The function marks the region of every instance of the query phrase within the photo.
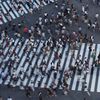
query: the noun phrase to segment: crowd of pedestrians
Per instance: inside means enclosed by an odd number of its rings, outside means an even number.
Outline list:
[[[53,62],[52,60],[51,65],[51,69],[47,71],[47,62],[44,58],[43,61],[40,65],[37,66],[35,74],[31,66],[32,62],[28,56],[26,60],[30,65],[31,73],[25,74],[28,76],[28,74],[32,74],[30,76],[35,75],[33,76],[39,75],[43,77],[47,75],[49,78],[49,73],[53,72],[53,78],[49,88],[46,85],[45,88],[50,96],[54,96],[58,95],[56,93],[58,86],[62,88],[64,94],[67,95],[67,94],[69,90],[69,84],[66,82],[69,80],[76,71],[78,76],[78,81],[80,81],[80,77],[83,72],[84,76],[82,80],[82,86],[83,90],[87,87],[85,78],[88,73],[90,68],[93,70],[93,68],[100,64],[100,52],[97,56],[97,60],[96,57],[96,53],[95,49],[91,49],[94,42],[94,38],[93,34],[91,35],[86,34],[88,33],[83,33],[82,28],[79,24],[81,22],[86,25],[88,30],[96,31],[100,31],[100,28],[98,20],[99,18],[99,14],[94,15],[94,20],[89,17],[88,14],[89,10],[89,6],[87,5],[83,5],[82,7],[81,14],[79,13],[77,9],[74,5],[70,0],[65,0],[68,2],[63,1],[62,5],[59,5],[56,0],[55,4],[55,8],[60,8],[56,15],[54,12],[50,17],[49,13],[45,12],[43,17],[40,16],[34,25],[30,27],[28,27],[24,24],[24,20],[17,24],[13,23],[10,20],[9,24],[15,36],[20,37],[21,41],[18,45],[19,47],[24,44],[24,37],[22,37],[22,33],[24,34],[28,34],[29,38],[25,48],[23,51],[27,54],[27,52],[31,49],[29,48],[34,48],[32,53],[38,56],[34,47],[34,43],[31,41],[37,38],[44,40],[42,41],[47,41],[42,46],[40,54],[44,54],[46,56],[50,51],[55,49]],[[9,58],[12,54],[13,55],[15,59],[11,58],[7,61],[8,63],[8,71],[6,74],[2,73],[0,73],[0,79],[5,80],[8,75],[10,75],[13,81],[13,85],[11,86],[16,85],[16,81],[20,78],[21,74],[26,73],[23,69],[20,70],[20,74],[16,76],[16,71],[13,67],[14,64],[18,64],[20,58],[15,51],[9,50]],[[75,65],[70,65],[68,69],[63,72],[62,72],[61,65],[62,54],[60,53],[59,55],[58,49],[63,47],[64,49],[65,48],[67,43],[72,51],[73,60],[75,61]],[[9,37],[8,34],[8,27],[4,27],[6,28],[1,28],[0,31],[2,31],[0,47],[0,55],[1,59],[0,61],[0,65],[5,63],[6,62],[4,58],[3,47],[2,45],[3,41],[6,41],[6,46],[13,46],[14,44],[14,39]],[[89,44],[89,48],[88,48],[91,53],[91,57],[93,58],[93,64],[90,66],[87,58],[82,59],[81,55],[79,55],[76,59],[74,56],[74,50],[79,48],[78,47],[84,42]],[[25,3],[25,1],[31,10],[31,0],[11,0],[12,3],[18,10],[23,16],[23,11],[20,5],[21,3]],[[32,84],[28,87],[22,87],[24,88],[26,92],[26,96],[31,97],[31,93],[35,91],[34,83],[30,83]],[[67,27],[71,27],[74,25],[73,24],[79,27],[77,31],[73,31],[70,35],[69,31]],[[58,73],[62,73],[63,73],[62,80],[58,80],[59,86],[58,84],[54,83],[56,82]],[[94,5],[95,4],[97,3],[99,5],[100,0],[93,0]],[[13,4],[16,2],[19,2],[18,5]],[[12,100],[10,97],[6,100]],[[84,0],[80,0],[81,4]],[[57,62],[57,63],[55,67],[55,62]],[[0,97],[0,100],[2,100],[2,97]],[[41,93],[38,94],[41,96]],[[48,33],[48,38],[47,36]],[[67,51],[66,54],[67,56]],[[92,70],[91,73],[92,75]]]
[[[2,8],[2,4],[0,4],[0,25],[2,25],[3,20],[3,16],[6,17],[9,22],[10,22],[14,19],[13,18],[10,14],[11,13],[15,10],[16,10],[18,14],[16,15],[20,15],[23,16],[26,12],[24,7],[27,6],[28,11],[31,13],[33,13],[33,11],[38,10],[44,6],[45,5],[47,5],[54,2],[54,0],[38,0],[40,1],[36,0],[7,0],[9,5],[9,8],[6,9],[8,9],[6,12],[4,8]],[[3,14],[4,12],[4,16]]]

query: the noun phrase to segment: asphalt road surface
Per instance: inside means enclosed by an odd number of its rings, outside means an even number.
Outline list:
[[[70,91],[69,91],[68,95],[64,96],[66,95],[63,95],[61,90],[58,90],[57,92],[57,96],[55,96],[51,97],[47,95],[46,91],[42,89],[40,90],[41,89],[36,89],[36,90],[33,94],[31,98],[26,97],[25,92],[26,91],[22,91],[17,88],[11,88],[5,87],[1,86],[3,87],[0,86],[0,96],[1,94],[4,99],[5,100],[6,100],[8,96],[12,97],[13,99],[14,100],[39,100],[38,97],[38,93],[41,91],[42,92],[43,100],[84,100],[85,97],[86,99],[87,100],[100,100],[100,93],[90,93],[90,95],[89,95],[85,92]]]

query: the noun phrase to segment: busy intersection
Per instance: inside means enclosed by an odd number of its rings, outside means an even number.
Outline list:
[[[0,100],[99,100],[100,98],[100,21],[99,23],[100,17],[100,0],[0,0]]]

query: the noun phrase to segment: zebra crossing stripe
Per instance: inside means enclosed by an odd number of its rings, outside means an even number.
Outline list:
[[[97,68],[95,68],[93,74],[92,80],[91,87],[90,91],[93,92],[95,89],[96,78]]]
[[[7,51],[9,52],[10,50],[13,51],[15,48],[19,40],[18,38],[15,42],[13,47],[9,47],[11,48]],[[6,60],[4,61],[8,61],[10,57],[7,53],[6,55],[6,59],[5,57]],[[5,66],[2,66],[3,69]],[[8,70],[8,67],[5,68]],[[7,73],[7,72],[8,71],[4,72]],[[10,53],[11,53],[11,52],[10,52]]]
[[[48,62],[50,55],[52,52],[52,50],[50,51],[49,52],[44,59],[45,59],[46,62]],[[41,78],[41,77],[38,76],[37,79],[38,81],[36,81],[35,86],[36,87],[38,87],[38,82],[40,82]],[[39,65],[40,65],[40,64],[39,63]],[[44,77],[45,79],[45,76]]]
[[[18,9],[18,5],[15,1],[13,5],[15,9]],[[19,12],[21,10],[18,10],[18,11],[16,10],[18,14],[20,15],[18,16],[24,15]],[[22,7],[22,9],[23,9],[23,8]],[[23,10],[23,12],[24,12],[24,11]]]
[[[23,79],[24,75],[24,74],[26,71],[28,67],[28,63],[26,62],[25,61],[24,59],[23,64],[24,65],[21,65],[25,67],[23,68],[24,72],[21,76],[20,78]],[[32,58],[32,52],[28,52],[28,54],[25,56],[27,57],[29,53],[29,59],[30,58]],[[16,85],[19,86],[21,82],[22,81],[18,80]],[[25,62],[25,66],[24,64]],[[26,59],[26,58],[25,57],[25,59]],[[20,67],[21,67],[21,66],[20,65]],[[24,85],[24,84],[23,83],[23,85]]]
[[[23,54],[23,50],[25,47],[28,41],[28,39],[25,41],[25,44],[23,45],[23,49],[22,48],[20,52],[19,55],[21,58],[20,58],[20,61],[18,65],[17,64],[13,67],[16,68],[17,70],[16,70],[16,74],[19,75],[20,70],[23,69],[24,70],[23,68],[22,68],[23,64],[24,63],[27,56],[26,52],[25,54]],[[13,81],[10,82],[11,85],[13,85]],[[17,67],[17,66],[19,66]],[[23,55],[22,54],[23,54]]]
[[[90,90],[88,89],[90,80],[91,72],[91,66],[93,62],[93,58],[91,57],[90,56],[89,62],[89,72],[86,77],[87,88],[85,88],[85,92],[86,91]],[[97,45],[93,44],[92,49],[95,49],[95,46]],[[93,53],[91,51],[90,55]]]
[[[28,12],[21,3],[21,6],[24,12],[27,14]]]
[[[75,90],[78,79],[77,70],[75,73],[73,84],[71,90]],[[83,43],[80,51],[80,56],[81,54],[80,59],[82,59],[85,46],[85,43]]]
[[[18,38],[14,43],[15,43],[14,46],[10,46],[9,52],[11,53],[13,51],[19,40]],[[7,62],[9,58],[10,57],[6,55],[6,60]]]
[[[81,78],[80,82],[79,80],[78,91],[81,91],[82,89],[82,81],[81,81],[84,76],[82,72]],[[85,53],[86,61],[89,55],[89,45],[87,45]],[[84,58],[84,60],[85,60],[85,59]],[[83,60],[83,62],[84,62],[84,61]],[[82,76],[83,76],[83,77],[82,78]]]
[[[16,2],[15,5],[12,5],[10,1],[8,0],[6,1],[5,1],[1,3],[0,4],[0,5],[2,9],[2,17],[3,21],[0,21],[1,26],[3,23],[7,23],[9,21],[7,17],[6,18],[6,14],[10,13],[9,14],[12,19],[15,19],[21,16],[21,14],[16,10],[17,6]],[[21,4],[21,8],[22,7],[24,13],[27,14],[29,11],[30,13],[30,10],[28,6],[26,5],[28,4]],[[33,7],[35,8],[39,8],[40,4],[41,6],[40,1],[36,0],[37,1],[32,1],[33,3]],[[44,0],[43,1],[43,5],[47,5]],[[9,11],[11,6],[12,10],[10,11]],[[14,8],[12,8],[12,7],[13,7]]]
[[[28,10],[29,12],[29,8],[27,4],[25,4],[25,6]]]
[[[23,79],[23,85],[25,86],[28,79],[27,76],[24,80],[24,75],[23,73],[21,79]],[[24,71],[25,73],[27,69],[29,65],[30,64],[26,62],[24,66],[26,67],[24,67]],[[31,51],[29,55],[29,58],[32,59],[33,55],[33,51]],[[20,84],[20,81],[18,79],[17,86],[21,85]],[[39,48],[37,44],[36,48],[37,46],[37,50]],[[39,44],[40,46],[40,43]],[[18,84],[18,82],[19,82],[19,83]]]
[[[46,72],[47,74],[50,69],[52,60],[54,57],[55,48],[54,48],[52,53],[51,56],[50,60],[49,61],[48,66],[46,70]],[[46,81],[48,77],[47,75],[45,78],[43,78],[42,82],[40,87],[43,88],[45,85]]]
[[[42,1],[44,5],[47,5],[45,1],[44,0]]]
[[[38,8],[39,8],[39,6],[35,1],[34,3],[35,7]]]
[[[20,17],[18,13],[14,7],[12,8],[14,9],[12,9],[16,16],[19,17]],[[12,6],[10,2],[11,1],[7,1],[8,4],[11,8]]]
[[[12,49],[13,51],[15,49],[14,46],[15,48],[19,40],[18,38],[17,41],[16,39],[14,45]],[[5,74],[7,74],[8,68],[7,66],[4,71]],[[7,82],[10,82],[8,81],[10,77],[7,77]],[[8,57],[8,55],[5,56]],[[4,65],[4,67],[5,67],[5,66]]]
[[[0,5],[4,13],[4,14],[8,14],[7,13],[3,5],[2,4]]]
[[[36,66],[34,66],[35,70],[34,68],[34,74],[37,75],[37,73],[40,75],[39,69],[35,67],[38,67],[38,64],[40,67],[39,62],[40,64],[44,56],[42,55],[44,54],[40,54],[41,50],[41,49],[43,46],[43,44],[41,44],[41,48],[40,49],[37,53],[37,55],[34,60],[32,64]],[[35,84],[35,79],[37,79],[37,77],[35,77],[33,81]],[[42,41],[42,43],[43,43],[43,42]],[[36,71],[36,72],[35,73],[35,71]]]
[[[35,64],[38,59],[38,57],[34,57],[34,59],[32,61],[32,66],[35,67]],[[41,43],[38,50],[37,49],[37,53],[38,55],[43,45],[44,41],[42,42]],[[34,82],[35,78],[35,77],[32,76],[30,82],[29,83],[29,87],[32,82]],[[37,71],[34,69],[34,75],[35,74],[37,74]],[[36,64],[36,66],[37,66],[37,65]],[[36,73],[35,72],[36,71]]]
[[[65,60],[66,56],[66,53],[68,49],[68,46],[67,43],[63,53],[60,66],[61,67],[60,70],[63,70],[63,66],[66,59]],[[58,79],[59,79],[61,75],[60,71],[58,74],[57,72],[57,79],[55,80],[55,84],[58,84]]]
[[[74,54],[75,52],[74,57],[72,60],[71,65],[74,66],[75,64],[75,62],[77,58],[78,54],[78,50],[75,50]],[[68,81],[69,87],[71,83],[71,78],[69,78]]]
[[[5,58],[3,59],[5,59],[4,62],[6,61],[8,57],[7,52],[8,51],[10,47],[6,47],[4,51]],[[8,70],[8,67],[6,67],[3,73],[5,73],[6,74]],[[14,44],[14,45],[18,45],[17,44],[19,40],[20,39],[17,39]],[[5,66],[6,65],[2,64],[1,68],[4,68]],[[0,84],[2,84],[1,82]],[[13,49],[13,48],[12,47],[12,49]],[[6,51],[6,52],[5,53],[5,51]],[[3,81],[2,80],[2,82],[3,82]]]
[[[91,71],[90,75],[91,73],[90,79],[88,85],[88,91],[89,91],[93,92],[90,90],[93,90],[93,85],[97,84],[96,83],[95,81],[97,80],[92,78],[97,78],[95,76],[95,74],[96,76],[95,71],[97,72],[95,68],[94,69],[92,65],[93,63],[95,59],[93,61],[93,57],[92,60],[92,62],[90,68],[91,66]],[[94,83],[93,81],[94,79]],[[97,48],[96,47],[96,49],[97,49]],[[91,53],[91,55],[92,55],[92,54]],[[96,55],[97,57],[97,54]],[[93,69],[92,70],[92,68],[93,68]],[[94,88],[95,88],[95,87],[94,86]]]
[[[97,61],[97,57],[100,52],[100,44],[97,44],[97,48],[96,55],[96,59]],[[95,91],[100,92],[100,76],[98,78],[97,90]],[[97,81],[95,80],[96,79],[97,76],[95,75],[94,77],[95,79],[94,78],[93,81]],[[96,67],[94,74],[97,72],[97,68]],[[93,93],[94,89],[94,88],[92,87],[91,90]],[[100,70],[99,69],[99,73],[100,75]],[[92,82],[92,84],[93,87],[94,85]]]
[[[40,0],[36,0],[36,3],[39,5],[41,5],[39,1]]]
[[[28,40],[29,39],[27,39],[24,44],[20,51],[20,53],[18,54],[19,58],[22,54],[23,52],[23,48],[24,49],[26,44]],[[9,81],[6,81],[5,80],[4,84],[8,84]],[[14,68],[18,67],[17,66],[16,62],[14,65]],[[8,80],[10,80],[11,77],[9,77]],[[17,50],[18,50],[18,49],[17,48]],[[17,68],[17,70],[18,70],[18,69]],[[11,82],[10,81],[10,83],[11,83]]]
[[[9,12],[12,18],[15,19],[16,18],[12,12],[13,11],[9,11],[10,8],[8,6],[6,2],[3,2],[3,3],[5,7]]]
[[[4,52],[4,55],[8,54],[7,53],[8,49],[9,51],[10,46],[7,46]],[[7,44],[6,43],[6,45],[7,45]],[[6,57],[7,57],[8,56],[6,56]]]
[[[63,59],[64,59],[66,60],[62,63],[64,64],[61,64],[63,68],[62,72],[63,71],[64,72],[60,75],[59,79],[60,78],[59,82],[63,82],[64,74],[69,68],[72,58],[71,54],[72,56],[72,52],[69,46],[67,46],[66,54],[63,55],[65,55]],[[58,83],[59,87],[59,88],[63,89],[61,87],[61,83],[60,86]],[[78,50],[75,50],[75,55],[77,51]],[[69,53],[68,54],[68,52],[69,52]],[[74,59],[74,58],[73,57],[73,59]]]
[[[6,45],[6,41],[2,40],[1,41],[0,43],[2,44],[3,48],[4,49]]]
[[[6,24],[7,20],[3,14],[2,15],[3,20]],[[3,23],[2,22],[2,24],[3,24]]]
[[[23,65],[27,56],[27,53],[25,53],[22,58],[18,66],[17,70],[16,74],[17,72],[17,76],[19,74],[20,70],[20,69]]]
[[[55,1],[53,0],[49,0],[53,3]]]
[[[5,47],[6,49],[6,41],[2,40],[3,47],[3,51]]]
[[[38,86],[38,82],[39,82],[42,76],[40,74],[37,78],[36,76],[35,88],[36,87]],[[41,54],[38,61],[38,65],[40,65],[41,64],[44,57],[44,54]],[[50,53],[49,52],[49,54],[50,54]]]
[[[40,83],[39,86],[40,88],[43,81],[43,79],[47,78],[49,76],[49,72],[47,72],[48,67],[46,67],[45,72],[46,73],[44,77],[42,78],[41,79],[39,83]],[[49,62],[51,57],[54,50],[54,47],[51,51],[50,49],[50,57],[49,55],[48,59],[46,63],[46,65],[49,65]],[[46,59],[46,58],[45,57],[45,59]],[[45,85],[44,84],[44,86],[45,86]]]
[[[18,49],[16,51],[17,55],[19,50],[20,50],[20,48],[23,48],[24,49],[24,44],[23,47],[18,47]],[[26,44],[27,42],[25,42]],[[21,49],[22,50],[22,49]],[[15,66],[16,67],[16,66]]]
[[[6,11],[5,8],[3,7],[2,3],[0,5],[2,9],[2,12],[4,13],[2,14],[3,20],[6,23],[7,22],[7,19],[5,18],[5,14],[7,14],[7,12]],[[4,14],[4,15],[3,14]],[[3,23],[2,23],[3,24]]]
[[[51,74],[49,80],[47,84],[48,89],[49,88],[52,82],[54,77],[53,78],[54,72],[51,72]],[[61,47],[58,52],[58,54],[62,53],[63,48]],[[56,59],[54,67],[55,66],[57,66],[57,63],[58,59],[57,61]]]
[[[96,77],[97,69],[96,67],[93,72],[92,82],[91,83],[91,87],[90,91],[93,92],[95,89],[96,78],[97,76]],[[98,53],[99,49],[97,48],[96,54],[96,58],[98,56],[99,52]]]
[[[21,76],[21,79],[19,78],[16,84],[16,86],[21,86],[21,83],[23,83],[23,86],[29,85],[27,86],[35,85],[35,87],[37,87],[39,86],[38,82],[42,83],[40,85],[41,88],[45,87],[46,81],[47,83],[47,87],[51,87],[50,86],[53,80],[53,72],[51,72],[50,77],[46,76],[43,77],[43,80],[41,75],[36,76],[32,75],[32,77],[30,74],[32,70],[28,67],[30,66],[28,62],[26,62],[26,57],[29,57],[32,62],[32,68],[34,68],[34,74],[36,70],[35,70],[37,66],[35,66],[37,61],[38,66],[39,64],[40,66],[43,61],[43,59],[45,59],[47,63],[48,61],[48,66],[46,70],[47,73],[51,68],[51,62],[53,61],[55,52],[55,47],[54,50],[49,52],[45,57],[44,54],[42,54],[38,55],[38,57],[33,54],[31,46],[29,49],[27,54],[24,54],[23,49],[24,51],[25,46],[27,45],[29,40],[27,38],[22,46],[19,46],[20,41],[19,40],[21,39],[16,39],[14,43],[14,45],[13,47],[11,42],[10,44],[11,45],[6,47],[7,44],[6,44],[5,40],[2,40],[4,49],[4,55],[5,62],[7,59],[8,61],[10,57],[14,57],[12,53],[9,57],[8,55],[10,54],[8,53],[11,49],[12,52],[15,48],[15,51],[18,55],[20,58],[20,62],[18,64],[14,64],[14,69],[15,67],[17,76],[22,68],[24,72]],[[72,66],[73,65],[75,64],[75,59],[76,59],[78,55],[81,55],[81,59],[86,57],[87,58],[89,59],[89,66],[90,70],[93,62],[93,58],[91,56],[92,52],[89,51],[89,44],[83,43],[82,44],[79,50],[75,50],[74,55],[75,56],[71,61],[72,55],[72,54],[71,50],[68,51],[68,55],[66,58],[66,52],[69,48],[67,44],[65,48],[61,47],[63,48],[58,49],[58,54],[62,53],[61,64],[61,70],[63,69],[63,74],[65,70],[69,69],[70,62]],[[87,74],[86,79],[87,85],[87,89],[84,90],[87,91],[88,91],[88,87],[90,91],[93,92],[95,91],[95,87],[96,88],[96,92],[100,92],[99,83],[100,85],[100,77],[98,77],[97,89],[96,86],[97,68],[95,68],[93,73],[93,77],[89,77],[91,76],[91,70],[89,74]],[[82,90],[82,85],[80,80],[78,85],[77,81],[78,79],[76,72],[75,71],[75,76],[73,78],[73,82],[71,77],[68,81],[69,86],[71,83],[72,82],[71,90],[76,90],[76,86],[77,88],[77,90],[80,91]],[[13,80],[11,80],[11,76],[8,75],[5,81],[3,82],[1,79],[0,84],[4,83],[6,86],[9,82],[11,86],[12,84],[13,86]],[[100,51],[100,44],[93,44],[92,49],[92,50],[95,49],[96,51],[96,60],[98,55]],[[41,41],[36,44],[36,52],[38,54],[39,54],[43,45],[44,41],[42,43]],[[3,68],[3,72],[0,68],[0,72],[2,72],[6,75],[8,70],[8,66],[7,68],[5,64],[2,64],[1,68],[2,68]],[[61,73],[57,73],[57,80],[56,78],[55,82],[57,85],[60,77],[61,77]],[[24,74],[30,73],[29,74],[29,78]],[[56,60],[54,64],[57,65],[58,60]],[[83,74],[81,74],[81,79],[83,76]],[[91,80],[91,84],[90,82],[90,78],[92,78]],[[100,76],[100,72],[99,70],[99,74]],[[34,42],[36,43],[36,41]],[[90,52],[90,56],[89,54]],[[65,66],[64,64],[65,62]],[[64,69],[62,68],[64,67]],[[90,84],[90,88],[89,86]],[[79,54],[78,53],[79,51]]]
[[[72,51],[71,50],[69,50],[69,54],[67,50],[68,55],[66,60],[66,63],[65,63],[65,68],[64,68],[64,71],[65,71],[69,69],[69,66],[71,61],[71,58],[72,58]],[[79,52],[77,50],[75,50],[75,57],[77,54]],[[70,84],[70,78],[68,79],[68,84]],[[64,76],[64,72],[63,72],[62,79],[61,79],[62,82],[63,76]],[[72,59],[72,61],[74,61],[74,58]],[[70,49],[70,48],[69,48]],[[59,87],[60,88],[60,87]]]
[[[33,0],[32,1],[34,9],[35,8],[39,8],[39,5]],[[35,7],[34,8],[34,6],[35,6]]]
[[[97,87],[96,92],[100,92],[100,71],[99,69],[99,74]]]

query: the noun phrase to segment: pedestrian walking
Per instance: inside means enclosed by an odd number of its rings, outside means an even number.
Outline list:
[[[10,96],[6,99],[9,100],[13,100]]]
[[[39,100],[43,100],[42,93],[43,92],[39,92],[39,95],[38,93]]]

